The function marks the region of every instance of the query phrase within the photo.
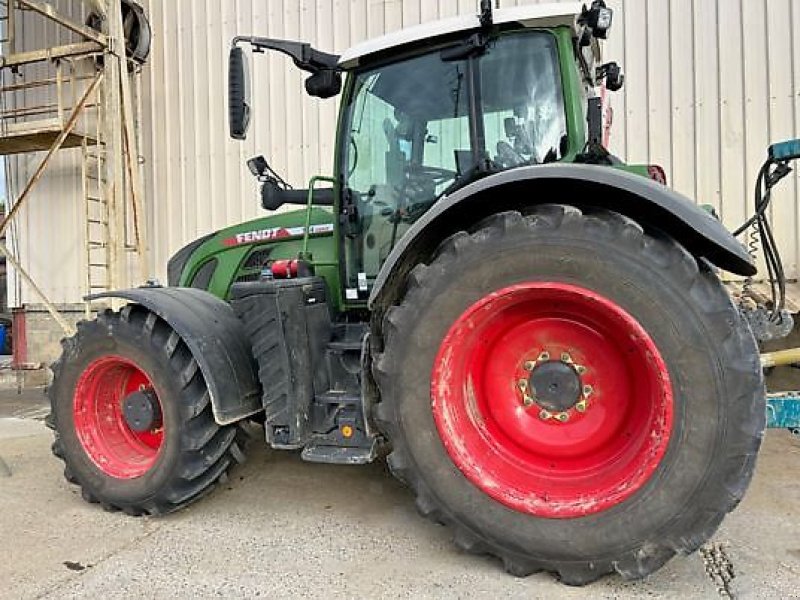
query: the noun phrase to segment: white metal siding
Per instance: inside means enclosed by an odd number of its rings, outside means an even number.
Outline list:
[[[321,49],[340,52],[360,40],[428,20],[476,11],[477,0],[150,0],[145,2],[155,33],[153,54],[145,72],[143,117],[148,229],[153,273],[164,279],[166,261],[176,249],[205,232],[263,214],[258,204],[256,183],[243,164],[247,158],[262,152],[292,184],[302,187],[312,174],[331,173],[337,102],[309,99],[303,92],[303,76],[286,58],[276,54],[256,57],[254,83],[256,103],[251,138],[243,144],[227,138],[225,77],[230,39],[239,33],[310,41]],[[627,161],[660,164],[665,168],[671,185],[688,196],[716,206],[728,226],[737,226],[752,209],[752,184],[769,142],[800,135],[800,4],[794,0],[610,0],[618,13],[605,58],[622,63],[628,76],[625,90],[611,97],[616,116],[611,149]],[[61,301],[75,301],[79,291],[78,268],[74,236],[79,207],[77,184],[68,183],[63,169],[47,178],[37,198],[23,226],[24,257],[43,285]],[[797,277],[800,242],[797,234],[800,188],[796,174],[782,185],[774,200],[775,229],[790,277]],[[59,209],[58,227],[52,221],[54,200]],[[70,201],[76,206],[74,216],[65,211]],[[502,0],[503,7],[526,2]],[[52,265],[53,252],[59,257],[57,268]]]

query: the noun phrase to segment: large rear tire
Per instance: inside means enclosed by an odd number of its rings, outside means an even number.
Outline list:
[[[111,510],[122,510],[131,515],[162,514],[174,511],[200,498],[222,480],[233,465],[244,460],[243,447],[246,436],[238,425],[220,426],[215,422],[205,379],[187,345],[165,321],[141,306],[129,305],[120,312],[104,311],[96,320],[79,323],[77,335],[63,341],[63,355],[53,366],[54,380],[49,392],[52,411],[48,423],[55,431],[53,453],[64,461],[66,480],[81,486],[83,498]]]
[[[527,216],[514,212],[495,215],[470,234],[463,232],[445,242],[430,265],[418,265],[411,273],[408,290],[400,305],[387,310],[383,323],[384,352],[375,357],[374,371],[382,396],[374,414],[394,447],[387,460],[393,473],[414,489],[421,514],[454,527],[456,544],[466,551],[496,555],[510,573],[522,576],[541,570],[553,571],[567,584],[582,585],[615,571],[627,578],[640,578],[658,569],[674,555],[693,552],[714,533],[725,514],[737,505],[750,482],[765,424],[765,397],[757,347],[749,329],[712,270],[664,235],[647,235],[636,223],[618,214],[600,211],[588,214],[566,205],[540,206]]]

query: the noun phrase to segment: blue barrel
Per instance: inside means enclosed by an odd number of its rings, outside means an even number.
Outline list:
[[[6,344],[7,329],[4,324],[0,323],[0,354],[3,354],[5,352]]]

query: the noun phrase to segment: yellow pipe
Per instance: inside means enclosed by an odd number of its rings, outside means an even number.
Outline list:
[[[790,349],[767,353],[760,354],[762,368],[766,368],[790,365],[800,363],[800,348],[794,348]]]

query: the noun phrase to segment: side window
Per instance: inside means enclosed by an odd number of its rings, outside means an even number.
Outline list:
[[[357,97],[354,111],[350,144],[348,151],[349,186],[353,189],[365,193],[374,187],[388,184],[387,163],[392,160],[397,160],[401,157],[390,156],[387,150],[390,146],[387,136],[390,136],[397,126],[394,108],[378,96],[371,92],[380,75],[374,74],[365,80]]]
[[[346,278],[345,293],[348,300],[364,299],[384,262],[396,244],[413,224],[433,205],[442,192],[454,183],[474,162],[470,143],[467,69],[464,61],[444,61],[438,51],[355,75],[354,92],[348,106],[348,138],[346,142],[346,186],[353,193],[355,217],[344,242]]]
[[[561,158],[563,142],[567,134],[563,95],[555,38],[549,34],[535,33],[524,33],[502,36],[489,50],[481,62],[481,69],[487,151],[499,167],[505,168],[550,162]]]

